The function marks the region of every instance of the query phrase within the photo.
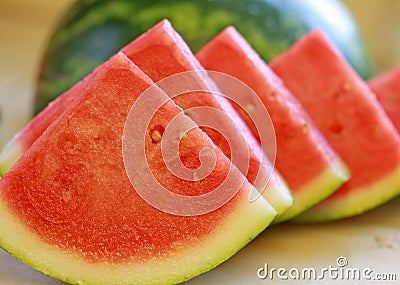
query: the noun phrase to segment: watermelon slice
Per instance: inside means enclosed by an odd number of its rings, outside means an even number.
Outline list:
[[[242,171],[247,177],[250,183],[254,185],[280,214],[287,210],[292,204],[293,200],[285,182],[274,170],[269,183],[268,183],[273,167],[264,155],[258,142],[244,122],[233,108],[227,99],[209,92],[198,93],[190,92],[173,98],[174,102],[183,109],[187,111],[200,106],[205,106],[226,113],[231,120],[218,120],[218,129],[229,130],[231,137],[239,137],[244,135],[248,145],[248,152],[250,159],[247,172]],[[184,41],[173,28],[168,20],[164,20],[121,50],[155,82],[159,81],[178,73],[204,70]],[[191,74],[190,80],[196,84],[199,89],[217,93],[221,93],[210,78],[201,72]],[[217,130],[209,128],[202,128],[227,157],[230,157],[231,150],[224,137]],[[188,112],[192,119],[200,125],[203,118]],[[233,133],[242,131],[240,135]]]
[[[397,67],[378,76],[368,81],[369,86],[376,95],[378,100],[383,107],[386,112],[387,116],[390,118],[397,129],[400,133],[400,67]]]
[[[207,69],[226,73],[237,78],[245,83],[256,92],[269,112],[274,125],[277,139],[277,154],[276,167],[283,176],[291,188],[294,199],[294,205],[277,219],[283,221],[293,217],[321,201],[342,185],[348,178],[348,173],[340,159],[330,147],[298,102],[286,88],[281,81],[233,27],[228,27],[205,46],[197,53],[197,57],[202,65]],[[249,126],[253,126],[250,118],[245,111],[236,105],[238,111]],[[253,134],[258,135],[257,129],[252,128]],[[257,112],[255,108],[249,111]],[[251,105],[251,99],[247,105]]]
[[[273,167],[263,154],[259,144],[236,112],[224,98],[207,93],[197,94],[174,97],[180,108],[187,109],[199,106],[207,106],[227,113],[232,120],[229,124],[226,120],[220,124],[227,124],[225,129],[233,132],[232,137],[236,137],[245,135],[249,148],[250,161],[248,167],[242,171],[247,177],[275,208],[281,214],[293,204],[293,199],[285,182],[277,172],[273,171]],[[164,20],[122,50],[156,82],[178,72],[198,70],[202,68],[180,36],[174,30],[168,21]],[[37,116],[7,144],[0,155],[0,171],[3,176],[33,143],[38,136],[61,114],[74,99],[74,95],[85,85],[81,83],[65,93],[45,109]],[[230,148],[225,139],[218,132],[208,128],[203,128],[218,146],[230,157]],[[218,92],[212,81],[200,74],[193,79],[204,90],[211,90]],[[240,130],[235,127],[233,123],[239,124]],[[142,50],[144,45],[146,49]]]
[[[310,33],[298,42],[289,50],[272,61],[271,66],[298,99],[325,136],[330,144],[341,157],[351,170],[351,179],[347,182],[329,198],[298,217],[298,221],[317,221],[341,218],[358,214],[375,207],[396,196],[400,193],[400,137],[393,125],[387,117],[372,92],[324,35],[321,31],[317,30]]]
[[[126,122],[131,107],[138,102],[142,93],[154,83],[123,54],[119,53],[108,62],[101,66],[76,96],[75,101],[42,134],[15,165],[0,181],[0,245],[13,255],[39,271],[73,284],[171,284],[184,281],[217,265],[232,255],[264,229],[276,215],[276,211],[261,197],[252,203],[247,202],[253,188],[244,177],[202,131],[158,88],[141,102],[163,102],[162,107],[156,111],[143,135],[144,146],[133,140],[126,140]],[[170,214],[153,207],[140,197],[138,190],[131,185],[123,143],[127,144],[127,149],[145,151],[147,161],[138,161],[135,156],[129,165],[142,173],[145,166],[154,174],[159,183],[175,194],[189,196],[205,195],[229,178],[238,188],[233,198],[216,210],[204,214],[186,216]],[[170,173],[164,164],[161,149],[162,137],[153,136],[154,129],[165,128],[178,115],[180,124],[193,126],[179,142],[179,157],[190,170],[199,167],[200,162],[197,154],[205,147],[214,151],[216,161],[215,167],[207,177],[198,181],[183,180]],[[141,123],[139,117],[128,129],[135,132]],[[183,207],[196,208],[197,203],[193,203]],[[150,186],[154,182],[145,180]]]

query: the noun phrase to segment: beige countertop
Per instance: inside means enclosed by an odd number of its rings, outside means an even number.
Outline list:
[[[216,284],[220,285],[263,284],[400,284],[400,200],[398,199],[362,216],[340,221],[313,225],[280,225],[270,228],[249,245],[231,259],[215,269],[187,283],[190,284]],[[4,144],[13,134],[25,124],[28,119],[36,75],[41,56],[54,24],[71,0],[37,0],[33,1],[13,0],[0,0],[0,107],[1,111],[0,134],[0,145]],[[389,21],[400,23],[396,12],[400,10],[400,1],[388,1],[374,0],[368,1],[346,0],[365,29],[363,31],[381,70],[400,64],[400,27],[389,37],[383,27]],[[257,270],[266,263],[270,267],[292,269],[298,269],[314,267],[318,270],[328,266],[338,267],[337,262],[338,257],[345,257],[349,264],[343,268],[371,269],[374,273],[397,273],[397,281],[351,281],[333,280],[327,276],[324,280],[281,280],[276,276],[272,281],[268,277],[264,280],[257,277]],[[45,277],[29,268],[0,250],[0,285],[8,284],[17,285],[62,284],[61,282]],[[387,9],[386,17],[377,2],[392,3],[394,9]],[[389,15],[397,19],[388,20]],[[372,12],[383,14],[378,16]]]
[[[382,71],[391,68],[400,64],[400,1],[396,0],[369,0],[365,1],[355,0],[343,0],[352,12],[359,25],[362,34],[367,44],[377,66],[378,70]]]

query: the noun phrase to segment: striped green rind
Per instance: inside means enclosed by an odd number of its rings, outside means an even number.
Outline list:
[[[62,20],[52,37],[43,62],[35,103],[35,113],[39,112],[52,100],[57,97],[126,44],[147,30],[162,19],[167,18],[185,39],[194,52],[198,50],[224,28],[230,25],[234,25],[264,60],[268,61],[289,48],[292,43],[317,26],[323,29],[331,38],[360,74],[366,79],[373,74],[373,68],[355,23],[344,5],[335,0],[317,1],[277,0],[217,0],[211,1],[195,0],[179,1],[159,0],[155,1],[139,0],[82,0],[75,3]],[[334,23],[326,11],[334,11],[336,16]],[[340,22],[345,29],[338,29],[337,22]]]

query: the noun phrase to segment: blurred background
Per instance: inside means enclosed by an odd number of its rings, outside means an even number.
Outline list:
[[[75,0],[0,0],[0,147],[10,139],[13,134],[24,126],[31,116],[33,96],[42,55],[55,26],[65,11]],[[354,220],[344,221],[305,228],[301,227],[287,227],[286,230],[275,231],[267,238],[274,241],[273,246],[267,247],[268,239],[262,240],[248,249],[247,253],[256,253],[262,248],[271,253],[276,252],[291,245],[300,248],[295,252],[289,252],[289,258],[275,254],[282,265],[291,261],[293,266],[302,262],[302,257],[312,254],[305,249],[298,254],[310,240],[324,245],[323,252],[328,252],[330,257],[336,257],[340,253],[352,258],[353,262],[368,262],[378,270],[385,273],[398,268],[400,241],[400,235],[398,230],[399,200],[391,204]],[[350,10],[358,23],[362,35],[379,72],[389,69],[400,64],[400,0],[343,0]],[[38,280],[38,282],[28,284],[44,284],[42,277],[33,273],[4,253],[0,258],[0,284],[15,284],[13,279],[17,276],[24,280],[17,284],[27,284],[26,280]],[[244,269],[235,274],[246,273],[251,274],[257,265],[244,258],[245,264],[237,261],[237,267]],[[325,247],[326,244],[331,244],[332,248]],[[297,240],[291,240],[294,235]],[[320,261],[315,256],[315,262]]]
[[[4,144],[16,130],[20,129],[28,120],[32,104],[32,94],[35,87],[35,81],[42,55],[55,25],[73,0],[37,0],[33,1],[23,0],[0,0],[0,37],[1,41],[0,50],[0,98],[1,102],[0,141],[0,146]],[[342,0],[350,9],[359,25],[362,34],[379,71],[382,71],[400,64],[400,19],[399,15],[400,7],[400,1],[392,0],[370,0],[366,1],[354,0]]]
[[[354,0],[343,0],[352,13],[358,24],[365,41],[370,50],[379,71],[382,71],[400,64],[400,0],[370,0],[366,1]]]

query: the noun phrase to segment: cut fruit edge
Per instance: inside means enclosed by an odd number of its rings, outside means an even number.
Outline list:
[[[90,79],[92,77],[99,71],[96,68],[92,73],[77,83],[75,85],[53,101],[49,103],[45,109],[44,109],[27,123],[24,127],[11,138],[3,148],[0,153],[0,176],[4,176],[33,144],[41,134],[46,131],[47,128],[71,105],[77,97],[77,93],[82,90]]]
[[[294,201],[292,193],[286,183],[276,171],[273,171],[271,175],[270,179],[264,190],[263,190],[261,194],[264,199],[267,200],[278,213],[277,217],[275,219],[288,211],[293,205]]]
[[[319,203],[331,195],[350,178],[350,173],[347,167],[339,158],[330,163],[330,165],[316,178],[305,185],[295,193],[293,195],[295,198],[296,203],[283,214],[277,217],[274,221],[274,223],[281,223],[290,220]],[[325,191],[317,191],[320,189]],[[318,199],[314,198],[318,195]],[[317,212],[314,216],[318,216]]]
[[[367,83],[372,91],[375,93],[376,97],[390,119],[396,128],[399,133],[400,131],[400,65],[394,68],[386,71],[367,81]]]
[[[320,222],[328,220],[335,220],[352,216],[357,215],[381,205],[394,198],[400,194],[400,164],[396,169],[372,185],[367,187],[362,187],[355,189],[348,195],[343,195],[340,197],[336,196],[331,201],[329,198],[293,219],[294,222]]]
[[[112,274],[114,284],[128,284],[133,281],[137,284],[159,284],[166,284],[185,281],[213,268],[233,255],[241,248],[251,241],[269,225],[277,213],[264,199],[258,199],[252,203],[248,203],[246,195],[241,196],[242,201],[238,201],[236,210],[222,222],[220,227],[207,239],[199,242],[196,246],[162,259],[164,263],[156,258],[140,263],[136,262],[119,264],[103,263],[88,263],[68,252],[50,246],[43,242],[23,226],[7,209],[4,202],[0,200],[0,216],[2,217],[0,229],[0,243],[3,248],[15,257],[38,271],[61,280],[78,284],[109,284],[109,278]],[[164,272],[176,272],[176,268],[189,268],[187,272],[168,275]],[[203,266],[204,258],[198,259],[207,251],[207,265]],[[246,234],[250,232],[255,234],[250,237]],[[179,275],[185,278],[180,280]],[[218,260],[217,264],[212,260]],[[237,229],[240,224],[240,230]]]
[[[1,177],[5,175],[21,157],[24,153],[26,150],[24,146],[22,144],[19,135],[21,133],[17,133],[3,148],[0,153],[0,175]]]

